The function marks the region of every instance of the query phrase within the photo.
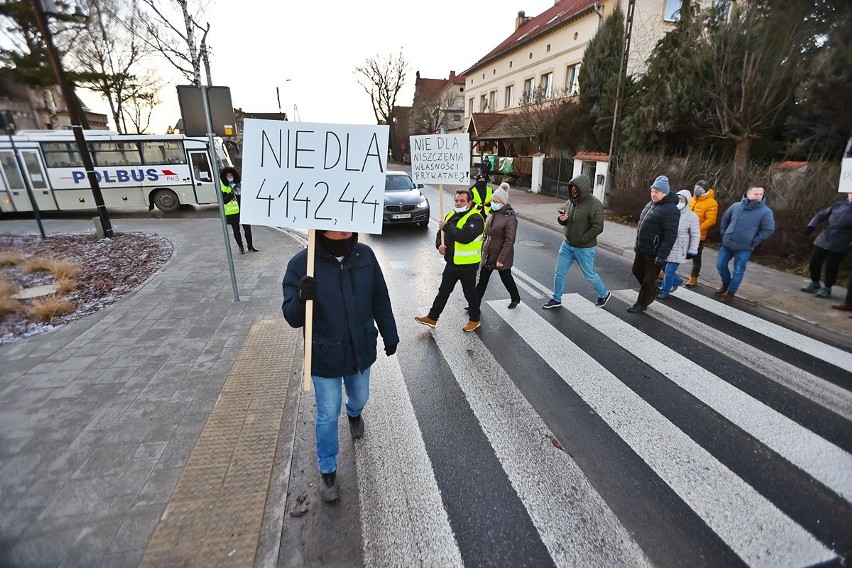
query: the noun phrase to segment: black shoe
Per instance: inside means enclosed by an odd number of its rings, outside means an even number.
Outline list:
[[[512,309],[516,308],[519,304],[521,302],[517,301],[511,301],[508,306],[508,309]]]
[[[322,473],[321,497],[324,502],[332,502],[339,499],[338,487],[336,483],[336,471],[334,472],[326,473]]]
[[[598,298],[596,303],[595,304],[596,307],[604,307],[607,303],[611,296],[611,292],[607,292],[606,296]]]
[[[241,245],[240,244],[239,249],[240,254],[245,254],[245,250],[243,246]]]
[[[627,311],[631,313],[638,313],[643,312],[646,310],[646,306],[637,303],[627,308]]]
[[[252,252],[259,252],[259,250],[250,245],[249,244],[248,250]]]
[[[552,309],[561,307],[561,302],[553,299],[551,298],[544,304],[542,306],[543,309]]]
[[[354,417],[348,416],[348,417],[352,439],[358,439],[364,436],[364,422],[360,414],[358,417]]]

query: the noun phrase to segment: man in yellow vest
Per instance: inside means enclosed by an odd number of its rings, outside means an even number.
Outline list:
[[[463,292],[469,307],[469,321],[461,328],[466,332],[472,332],[480,326],[480,299],[476,291],[476,277],[481,258],[484,228],[483,217],[473,203],[473,198],[470,189],[457,189],[454,198],[454,209],[439,224],[439,229],[436,239],[436,247],[446,263],[438,293],[427,316],[414,318],[419,323],[434,328],[457,282],[461,281]],[[442,243],[441,232],[444,236]]]
[[[470,189],[474,206],[480,213],[485,220],[489,211],[491,202],[493,195],[493,188],[488,184],[486,176],[481,174],[476,177],[475,184]]]

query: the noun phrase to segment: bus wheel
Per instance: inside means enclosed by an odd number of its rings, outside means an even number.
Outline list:
[[[168,189],[161,189],[156,191],[153,197],[154,204],[161,210],[165,212],[170,212],[178,210],[180,203],[176,193]]]

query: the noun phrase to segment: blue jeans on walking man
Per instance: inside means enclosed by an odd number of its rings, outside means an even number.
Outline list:
[[[660,288],[661,292],[667,295],[676,287],[680,286],[683,282],[682,278],[677,273],[680,263],[666,262],[663,272],[665,274]]]
[[[574,247],[563,240],[558,254],[552,299],[560,303],[564,287],[565,277],[570,266],[576,261],[587,281],[592,284],[599,298],[605,297],[609,292],[594,268],[596,250],[595,246],[582,248]]]
[[[346,409],[347,415],[351,417],[359,417],[369,397],[369,387],[370,367],[362,372],[341,377],[327,378],[316,376],[312,377],[317,409],[316,430],[316,443],[319,469],[321,473],[329,473],[337,470],[337,456],[339,451],[338,424],[342,400],[342,393],[344,385],[347,396]]]
[[[743,250],[733,251],[722,245],[718,251],[716,266],[723,284],[727,286],[727,291],[731,293],[737,292],[745,274],[747,263],[752,253],[752,250]],[[729,269],[729,264],[732,258],[734,261],[734,271],[732,275]]]

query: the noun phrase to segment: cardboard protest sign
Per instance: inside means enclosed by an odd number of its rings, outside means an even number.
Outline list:
[[[343,125],[246,119],[244,123],[242,178],[242,195],[240,207],[240,223],[268,226],[360,232],[381,234],[389,133],[387,125]]]
[[[415,136],[410,136],[411,156],[411,177],[415,183],[423,183],[461,185],[470,185],[470,149],[469,134],[442,134]]]

